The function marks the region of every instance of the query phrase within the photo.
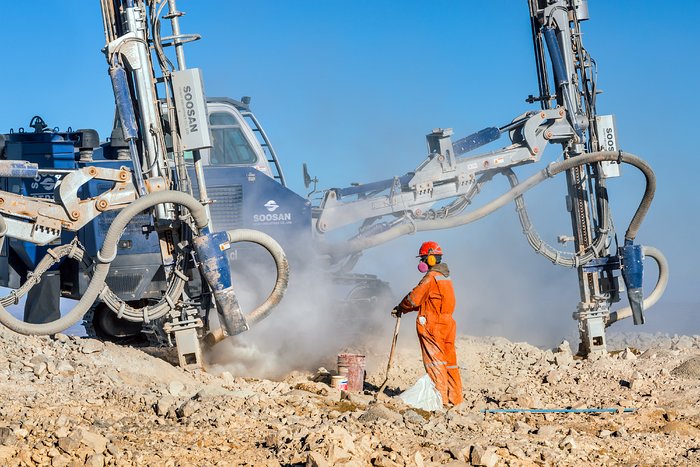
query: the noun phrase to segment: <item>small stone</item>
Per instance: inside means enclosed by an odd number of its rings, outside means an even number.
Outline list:
[[[54,339],[59,342],[64,343],[69,342],[70,338],[66,335],[62,333],[57,333],[54,335]]]
[[[227,371],[223,371],[220,375],[221,379],[222,378],[225,385],[230,386],[234,384],[235,383],[235,379],[231,373]]]
[[[556,349],[556,352],[561,353],[563,353],[571,355],[571,348],[569,343],[567,340],[563,340]]]
[[[526,395],[522,395],[517,397],[516,402],[519,407],[524,408],[528,408],[532,409],[537,408],[541,406],[541,402],[537,396]]]
[[[546,374],[545,378],[545,382],[549,384],[555,384],[561,381],[562,377],[562,375],[561,371],[555,370],[551,370]]]
[[[564,366],[569,365],[572,361],[573,363],[573,358],[571,354],[569,353],[556,353],[554,356],[555,364],[558,366]]]
[[[519,445],[512,441],[508,441],[506,445],[507,450],[511,455],[516,457],[520,459],[527,459],[527,455]]]
[[[162,416],[166,416],[171,408],[175,405],[175,399],[171,396],[164,396],[158,400],[155,406],[155,410],[157,415]]]
[[[45,456],[39,452],[33,452],[31,456],[31,460],[35,462],[36,464],[41,465],[47,465],[49,460],[47,456]]]
[[[539,427],[537,431],[537,435],[544,438],[552,438],[558,431],[558,427],[554,425],[544,425]]]
[[[403,414],[404,422],[408,424],[422,425],[426,422],[425,418],[413,410],[408,410]]]
[[[635,360],[637,359],[637,357],[629,348],[625,348],[620,354],[620,359],[628,361]]]
[[[184,418],[191,417],[195,413],[201,408],[201,404],[193,399],[188,400],[181,406],[177,410],[179,416]]]
[[[355,452],[355,447],[352,435],[344,428],[339,426],[333,426],[327,438],[333,443],[336,444],[349,452]],[[334,460],[328,459],[332,462]]]
[[[101,352],[104,350],[105,346],[103,342],[96,339],[89,339],[85,338],[87,339],[82,339],[82,343],[80,347],[80,351],[85,354],[89,354],[94,353]]]
[[[107,452],[111,455],[117,457],[120,453],[119,449],[112,443],[108,443],[107,446]]]
[[[524,434],[528,434],[532,429],[532,427],[526,423],[521,421],[516,421],[512,430],[516,433]]]
[[[332,444],[328,452],[328,462],[332,465],[337,465],[349,461],[352,457],[349,451],[340,446],[336,444]]]
[[[52,458],[51,465],[53,467],[67,467],[70,463],[71,465],[71,458],[66,455],[62,454]]]
[[[16,437],[12,431],[9,427],[0,427],[0,445],[12,445],[16,441]]]
[[[423,467],[425,466],[424,459],[420,451],[417,451],[414,456],[414,462],[415,460],[416,467]],[[467,450],[467,456],[469,452]]]
[[[599,432],[598,437],[604,439],[609,438],[613,433],[612,431],[605,429],[604,429]]]
[[[68,454],[72,453],[80,447],[80,440],[75,436],[67,436],[58,439],[58,447],[62,450]]]
[[[185,385],[181,382],[176,380],[171,382],[170,383],[168,387],[168,391],[172,396],[177,397],[182,394],[183,390],[185,389]]]
[[[75,368],[68,362],[64,360],[61,360],[56,366],[56,373],[57,373],[63,376],[70,376],[74,374],[75,374]]]
[[[103,454],[93,454],[88,457],[84,465],[88,467],[104,467],[105,463],[105,458]]]
[[[468,462],[470,457],[470,452],[471,446],[462,444],[451,445],[448,450],[453,458],[458,461],[464,462]]]
[[[306,462],[306,467],[330,467],[330,464],[326,460],[320,453],[316,452],[309,452]]]
[[[81,442],[93,450],[97,454],[101,454],[105,452],[108,441],[107,438],[99,434],[91,432],[87,430],[81,430],[79,434]]]
[[[374,421],[382,419],[390,421],[395,423],[399,423],[403,421],[403,417],[398,413],[381,404],[374,404],[358,418],[363,423]]]
[[[471,451],[471,455],[470,460],[472,465],[477,466],[494,467],[498,463],[499,457],[495,452],[496,449],[492,447],[485,448],[485,449],[479,446],[474,446]]]
[[[576,443],[574,439],[571,435],[567,435],[559,444],[559,447],[564,450],[571,451],[575,449],[576,447]]]
[[[47,373],[48,369],[47,365],[44,361],[39,363],[35,364],[33,368],[33,372],[36,377],[40,377],[46,373]]]

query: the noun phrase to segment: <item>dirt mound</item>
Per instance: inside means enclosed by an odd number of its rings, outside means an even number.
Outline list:
[[[652,342],[644,359],[631,349],[584,361],[572,355],[568,342],[550,351],[500,338],[458,337],[457,349],[464,382],[465,403],[453,409],[431,413],[413,409],[394,398],[374,402],[374,389],[383,381],[389,344],[348,349],[367,354],[367,376],[364,394],[342,393],[319,381],[315,370],[302,367],[277,381],[237,376],[220,363],[215,374],[172,367],[162,350],[147,352],[59,334],[54,338],[21,336],[0,330],[0,390],[4,396],[0,412],[0,465],[301,465],[393,466],[471,463],[475,465],[604,465],[637,463],[640,458],[650,465],[689,465],[697,462],[700,427],[700,381],[678,373],[697,371],[699,348],[693,338],[676,348],[664,341],[656,353]],[[388,394],[397,394],[424,374],[417,343],[410,335],[402,336],[397,361],[389,380]],[[557,413],[557,409],[610,408],[621,410],[604,413]],[[544,409],[552,413],[484,413],[485,409]],[[333,372],[334,354],[327,367]]]
[[[689,378],[700,379],[700,356],[694,357],[686,361],[677,367],[671,372],[673,375],[685,378]]]

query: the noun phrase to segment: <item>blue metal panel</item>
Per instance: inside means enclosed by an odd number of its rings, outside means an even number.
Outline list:
[[[248,228],[261,231],[269,235],[279,242],[287,254],[291,262],[295,261],[295,253],[302,258],[306,256],[305,249],[311,246],[311,205],[309,201],[282,185],[277,181],[257,170],[250,167],[210,166],[204,168],[208,192],[215,202],[210,207],[215,232],[237,228]],[[199,196],[193,170],[190,174],[194,184],[195,196]],[[240,251],[240,246],[236,244],[235,249]]]
[[[39,168],[48,168],[71,169],[76,167],[73,141],[69,139],[67,133],[12,133],[7,136],[5,155],[8,160],[25,161],[37,164]],[[49,199],[53,199],[54,191],[58,176],[37,174],[35,178],[3,178],[0,187],[4,190],[23,195]],[[49,247],[40,247],[28,242],[10,239],[9,246],[28,268],[32,270],[36,264],[45,254]],[[69,238],[69,234],[64,234],[64,239]]]

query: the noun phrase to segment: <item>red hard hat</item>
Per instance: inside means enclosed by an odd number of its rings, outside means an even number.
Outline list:
[[[431,241],[427,241],[422,244],[419,250],[419,256],[436,255],[442,255],[443,253],[441,248],[437,242]]]

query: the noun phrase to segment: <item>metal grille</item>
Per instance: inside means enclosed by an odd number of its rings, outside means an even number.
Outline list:
[[[122,275],[115,275],[107,278],[106,283],[113,292],[119,295],[128,294],[134,294],[139,286],[143,278],[143,274],[124,274]]]
[[[210,205],[210,210],[214,226],[216,231],[223,231],[243,227],[242,216],[242,185],[230,185],[222,187],[208,187],[208,196],[216,202]]]

